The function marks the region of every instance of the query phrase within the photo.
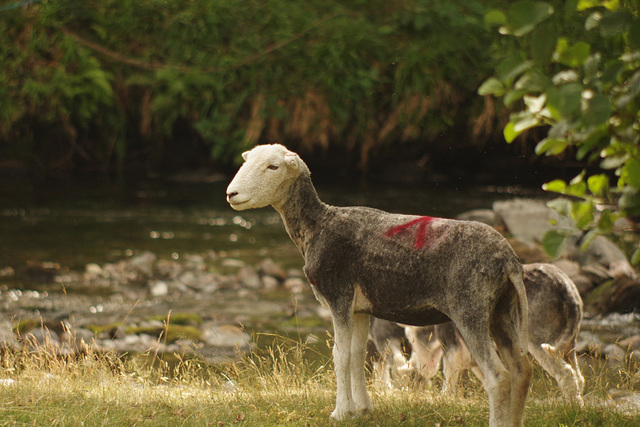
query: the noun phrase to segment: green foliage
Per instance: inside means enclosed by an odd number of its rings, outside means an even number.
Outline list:
[[[42,169],[77,168],[95,164],[107,171],[144,157],[152,168],[171,155],[168,145],[180,146],[193,135],[210,151],[212,159],[228,162],[249,146],[259,142],[284,142],[298,149],[341,146],[360,155],[363,168],[372,149],[394,142],[429,143],[437,137],[468,127],[481,112],[482,100],[474,96],[480,77],[488,72],[489,46],[494,36],[487,32],[483,16],[489,8],[502,3],[498,0],[475,0],[464,2],[435,2],[424,0],[381,2],[226,0],[163,1],[147,0],[59,0],[32,4],[2,12],[0,23],[0,156],[38,164]],[[489,133],[495,113],[484,124]]]
[[[537,143],[536,154],[549,156],[572,155],[585,165],[585,170],[568,183],[558,180],[545,184],[546,190],[577,198],[569,204],[554,204],[575,220],[578,228],[589,232],[585,240],[587,245],[598,233],[612,234],[614,221],[624,215],[634,220],[640,217],[640,86],[640,20],[638,3],[629,1],[576,0],[556,3],[521,1],[512,4],[508,12],[492,11],[485,16],[486,21],[500,26],[500,33],[514,36],[504,42],[507,46],[496,68],[495,75],[484,82],[478,91],[482,95],[491,94],[502,97],[505,104],[513,108],[509,123],[504,128],[504,139],[510,143],[532,127],[545,126],[548,130],[547,137]],[[562,245],[564,235],[556,233],[545,237],[545,247],[553,255]],[[587,177],[587,169],[596,165],[602,171]],[[615,179],[615,187],[610,189],[610,179]],[[640,253],[637,249],[633,259],[640,259]]]

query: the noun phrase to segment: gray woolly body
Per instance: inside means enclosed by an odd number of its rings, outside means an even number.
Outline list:
[[[326,301],[340,301],[344,304],[351,304],[358,288],[368,303],[355,308],[355,312],[370,314],[376,317],[406,324],[420,326],[442,323],[451,320],[474,321],[473,317],[486,314],[466,309],[465,301],[487,300],[485,304],[493,307],[501,296],[494,293],[495,284],[507,282],[509,274],[521,274],[521,267],[513,250],[497,231],[483,223],[451,220],[438,218],[429,223],[424,244],[421,248],[414,248],[415,229],[408,229],[389,237],[385,234],[392,228],[420,218],[416,216],[390,213],[367,207],[338,207],[326,205],[319,200],[308,177],[301,177],[286,204],[280,210],[287,230],[305,258],[304,270],[317,295]],[[338,311],[348,311],[349,307],[341,307]],[[508,293],[513,289],[509,286],[503,289]]]

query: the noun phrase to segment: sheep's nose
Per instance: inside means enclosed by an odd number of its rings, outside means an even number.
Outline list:
[[[237,195],[239,193],[236,191],[230,191],[232,192],[227,192],[227,197],[230,198],[231,198]]]

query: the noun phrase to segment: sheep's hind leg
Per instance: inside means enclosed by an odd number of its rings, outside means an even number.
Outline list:
[[[565,361],[571,366],[574,371],[578,385],[578,389],[581,397],[584,390],[585,380],[582,374],[578,363],[577,356],[575,348],[576,347],[575,338],[572,340],[571,351],[567,354],[565,354]]]
[[[468,348],[483,374],[485,378],[485,388],[488,394],[490,415],[489,426],[496,427],[513,426],[513,416],[511,390],[511,377],[507,369],[499,357],[489,332],[488,327],[483,327],[477,324],[472,326],[471,330],[465,325],[459,323],[458,327]]]
[[[522,348],[520,344],[524,341],[520,335],[519,322],[514,311],[509,304],[498,304],[492,320],[492,335],[495,342],[498,354],[510,374],[511,392],[512,425],[517,426],[522,425],[524,414],[525,404],[528,392],[532,370],[530,362],[527,355],[527,348]]]
[[[510,373],[511,385],[511,403],[513,414],[513,425],[518,426],[522,425],[524,414],[525,404],[529,388],[531,375],[532,371],[531,364],[528,358],[526,349],[523,350],[518,344],[518,340],[514,328],[513,333],[510,337],[511,339],[501,343],[498,341],[498,349],[501,358]]]
[[[532,355],[549,374],[554,377],[562,393],[569,401],[574,402],[581,406],[585,405],[580,394],[582,390],[580,386],[579,376],[580,374],[579,370],[576,372],[570,364],[563,360],[559,351],[554,347],[548,344],[544,343],[540,345],[531,344],[529,350]]]
[[[351,413],[355,412],[355,405],[352,396],[351,374],[350,370],[351,366],[351,344],[353,332],[353,320],[351,316],[339,315],[332,311],[332,317],[334,329],[334,338],[333,355],[337,386],[336,406],[331,415],[332,418],[339,421],[347,418]]]
[[[352,394],[356,411],[361,412],[371,411],[373,407],[367,392],[364,365],[365,364],[366,350],[369,328],[369,315],[361,314],[355,314],[353,318],[353,325],[351,343],[350,366]]]

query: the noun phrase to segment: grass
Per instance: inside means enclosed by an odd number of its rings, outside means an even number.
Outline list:
[[[3,353],[0,378],[13,379],[15,383],[0,385],[0,425],[103,425],[230,426],[234,425],[261,426],[321,426],[338,424],[342,426],[478,426],[487,424],[488,408],[485,394],[477,381],[466,379],[464,383],[464,395],[454,398],[439,393],[439,379],[430,387],[422,384],[391,392],[370,385],[370,390],[375,409],[372,413],[340,423],[328,420],[335,400],[335,382],[330,359],[312,347],[281,337],[268,349],[253,354],[236,363],[221,367],[208,366],[194,359],[179,359],[175,366],[153,358],[127,358],[110,353],[100,354],[87,350],[86,354],[72,358],[55,358],[46,353],[8,352]],[[536,369],[526,412],[526,426],[625,426],[638,425],[640,417],[621,414],[605,406],[589,404],[583,409],[562,402],[555,387],[540,369]],[[587,380],[587,397],[596,400],[604,397],[611,387],[634,389],[627,373],[611,372],[599,366],[584,369]]]

